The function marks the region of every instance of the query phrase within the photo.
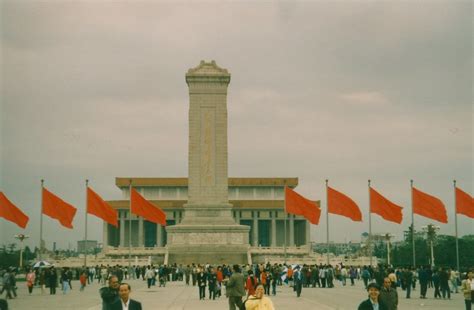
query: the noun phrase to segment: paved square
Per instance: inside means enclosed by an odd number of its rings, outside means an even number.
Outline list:
[[[311,288],[303,288],[302,296],[298,299],[291,289],[285,286],[277,288],[277,296],[270,296],[276,309],[319,309],[323,310],[332,309],[356,309],[359,304],[367,295],[360,281],[354,287],[348,286],[343,287],[336,281],[336,287],[331,289]],[[215,300],[198,300],[198,287],[187,286],[182,282],[169,282],[166,287],[154,287],[147,289],[145,281],[137,280],[129,280],[132,287],[132,298],[141,301],[144,309],[228,309],[226,297]],[[49,289],[42,296],[41,289],[34,287],[33,295],[29,296],[25,284],[19,281],[18,298],[9,301],[10,309],[70,309],[101,310],[101,302],[98,291],[101,286],[96,283],[87,286],[84,292],[79,292],[79,281],[72,281],[73,289],[64,296],[59,288],[56,295],[49,295]],[[412,299],[408,300],[404,298],[404,292],[399,289],[399,309],[464,309],[462,294],[452,294],[452,300],[433,300],[433,289],[428,290],[428,299],[419,299],[419,290],[412,291]]]

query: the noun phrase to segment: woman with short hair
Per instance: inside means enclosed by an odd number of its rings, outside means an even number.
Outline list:
[[[272,302],[270,298],[266,296],[265,295],[264,290],[265,292],[264,285],[260,284],[256,287],[254,295],[250,295],[246,301],[245,302],[245,309],[248,310],[274,310],[274,307]]]

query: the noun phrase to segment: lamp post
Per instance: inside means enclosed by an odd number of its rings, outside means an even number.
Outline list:
[[[19,268],[22,269],[23,265],[23,242],[24,240],[29,238],[29,236],[27,235],[22,234],[18,234],[13,236],[20,241],[20,255]]]
[[[433,268],[435,266],[434,259],[433,245],[436,240],[437,235],[437,231],[441,228],[438,226],[436,226],[432,224],[428,224],[430,225],[424,226],[423,225],[422,229],[426,234],[426,238],[430,245],[431,253],[431,267]]]
[[[387,249],[387,265],[391,266],[391,258],[390,254],[391,246],[391,239],[395,236],[389,233],[387,233],[383,235],[384,240],[385,238]]]

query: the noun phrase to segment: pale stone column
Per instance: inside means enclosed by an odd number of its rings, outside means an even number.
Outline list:
[[[120,244],[119,242],[120,247],[124,247],[125,245],[125,222],[124,215],[122,211],[119,211],[120,223]]]
[[[108,246],[108,223],[104,221],[103,224],[103,249],[107,248]]]
[[[276,211],[274,211],[273,213],[272,211],[271,224],[271,247],[275,247],[277,246],[276,237],[276,220],[275,215]]]
[[[253,213],[253,245],[257,247],[258,247],[258,222],[257,213],[255,210]]]
[[[157,247],[163,247],[163,239],[162,241],[163,230],[162,226],[159,224],[157,224],[157,232],[156,239]]]
[[[291,214],[289,216],[289,246],[291,247],[295,245],[294,240],[294,216],[295,215]]]
[[[235,222],[238,224],[240,224],[240,211],[235,211],[236,216],[235,217]]]
[[[138,222],[138,245],[139,247],[143,247],[144,245],[144,224],[143,217],[139,217]]]

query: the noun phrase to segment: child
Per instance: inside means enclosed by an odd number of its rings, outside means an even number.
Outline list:
[[[79,281],[80,279],[80,283],[81,285],[80,290],[81,292],[85,290],[84,289],[86,285],[87,280],[87,276],[84,271],[83,273],[81,273],[80,277]]]

